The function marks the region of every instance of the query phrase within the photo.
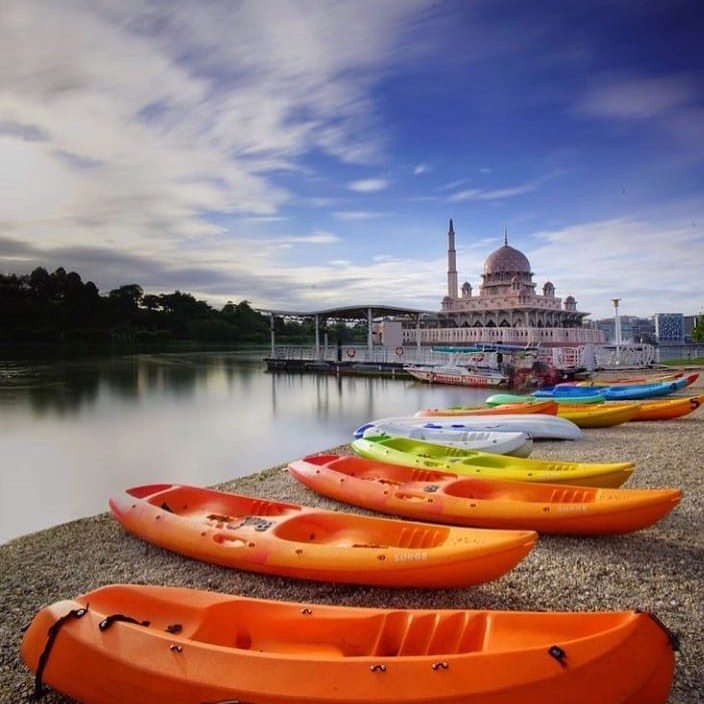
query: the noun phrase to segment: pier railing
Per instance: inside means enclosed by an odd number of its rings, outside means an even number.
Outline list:
[[[402,368],[404,364],[438,365],[448,362],[448,353],[437,350],[430,346],[406,345],[390,348],[379,345],[348,344],[341,346],[280,346],[275,348],[268,358],[274,362],[279,359],[283,363],[287,361],[310,365],[331,363],[363,365],[379,365]],[[656,349],[650,345],[608,345],[585,344],[577,345],[533,348],[534,354],[527,354],[528,361],[539,361],[557,369],[568,372],[585,371],[589,372],[604,369],[646,368],[656,363]],[[501,364],[496,351],[482,356],[486,359],[478,362],[470,356],[465,360],[457,360],[462,363],[480,368],[499,368]],[[511,356],[503,355],[502,362],[512,362]],[[516,367],[522,364],[514,362]]]

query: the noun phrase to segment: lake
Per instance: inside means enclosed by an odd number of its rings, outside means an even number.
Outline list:
[[[433,386],[409,380],[268,373],[259,354],[235,352],[139,354],[100,358],[0,361],[0,544],[15,537],[107,510],[107,497],[130,486],[158,482],[186,483],[208,486],[264,469],[351,441],[354,429],[371,419],[397,415],[411,415],[420,408],[459,405],[481,405],[491,391],[448,386]]]

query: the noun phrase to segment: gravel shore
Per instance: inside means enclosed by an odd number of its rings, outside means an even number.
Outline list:
[[[675,680],[668,704],[701,704],[704,697],[704,413],[702,409],[674,421],[628,423],[612,428],[585,430],[581,441],[536,441],[532,457],[587,461],[635,461],[636,470],[624,487],[680,487],[683,491],[683,501],[668,517],[644,531],[616,537],[576,537],[542,536],[533,552],[513,570],[496,581],[473,588],[440,590],[403,589],[399,590],[307,582],[246,573],[201,563],[161,550],[127,534],[107,513],[25,536],[0,546],[1,600],[3,613],[0,622],[0,704],[29,702],[33,687],[33,677],[20,660],[19,649],[23,629],[41,606],[116,582],[175,585],[240,594],[254,597],[338,604],[389,607],[483,608],[517,610],[611,610],[641,608],[654,612],[680,639],[681,647],[676,656]],[[308,505],[350,511],[357,510],[317,496],[299,484],[280,466],[218,486],[223,489]],[[52,691],[42,700],[48,704],[67,704],[73,701]],[[703,378],[677,395],[704,394]],[[346,445],[332,449],[339,454],[352,451]]]

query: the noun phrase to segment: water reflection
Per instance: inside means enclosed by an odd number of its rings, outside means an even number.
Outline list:
[[[0,452],[4,462],[0,475],[0,541],[65,521],[105,511],[108,496],[128,486],[161,481],[210,485],[292,460],[303,455],[350,441],[354,428],[373,418],[414,413],[420,407],[482,403],[488,392],[454,387],[432,387],[415,381],[362,377],[340,377],[266,372],[260,357],[230,353],[140,355],[73,361],[6,363],[0,367]]]
[[[263,365],[258,359],[219,354],[209,355],[139,355],[97,360],[45,362],[40,363],[6,362],[0,363],[0,403],[6,406],[27,403],[38,416],[51,411],[60,415],[79,412],[83,407],[96,403],[100,394],[105,393],[127,400],[136,400],[145,394],[165,391],[175,396],[189,397],[196,393],[200,387],[207,386],[209,378],[219,373],[231,384],[244,382],[253,375],[262,373]]]

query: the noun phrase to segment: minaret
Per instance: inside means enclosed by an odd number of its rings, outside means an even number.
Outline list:
[[[448,296],[452,299],[458,299],[458,278],[456,264],[455,235],[452,218],[449,222],[448,241],[449,239],[448,248]]]

